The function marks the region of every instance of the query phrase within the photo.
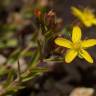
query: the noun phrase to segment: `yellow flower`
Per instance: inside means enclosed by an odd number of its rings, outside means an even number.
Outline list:
[[[73,15],[79,18],[83,24],[87,27],[91,27],[92,25],[96,25],[96,18],[94,14],[93,15],[93,10],[86,8],[83,10],[79,10],[79,9],[75,7],[71,7]]]
[[[65,55],[65,62],[68,63],[72,62],[73,60],[73,58],[74,60],[76,56],[81,56],[82,57],[90,63],[93,63],[93,59],[92,58],[87,51],[83,50],[89,47],[91,47],[95,45],[96,45],[96,39],[82,40],[81,39],[81,34],[82,36],[81,32],[81,28],[80,30],[79,26],[75,26],[73,27],[72,36],[72,41],[70,41],[64,38],[60,37],[61,38],[56,38],[55,40],[55,44],[59,45],[60,46],[68,48],[68,49]]]

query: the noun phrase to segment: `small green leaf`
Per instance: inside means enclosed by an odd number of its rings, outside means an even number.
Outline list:
[[[7,41],[6,46],[9,47],[16,47],[18,45],[18,41],[15,39],[11,39]]]
[[[33,67],[34,65],[35,67],[38,62],[40,57],[40,52],[37,50],[35,50],[32,55],[32,57],[30,65],[31,66]]]

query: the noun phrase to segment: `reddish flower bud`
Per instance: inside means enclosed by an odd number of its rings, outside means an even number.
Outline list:
[[[40,17],[41,16],[41,12],[37,7],[34,11],[35,16]]]

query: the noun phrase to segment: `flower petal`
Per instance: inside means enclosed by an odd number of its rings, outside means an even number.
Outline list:
[[[85,20],[82,19],[83,24],[87,27],[91,27],[93,24],[91,20],[89,20],[83,19]]]
[[[74,28],[73,26],[72,36],[72,40],[75,44],[75,42],[79,42],[81,39],[81,30],[79,26],[75,26]]]
[[[60,46],[66,47],[67,48],[71,48],[72,46],[71,47],[72,42],[66,39],[62,38],[57,38],[56,40],[55,38],[55,43]]]
[[[82,41],[81,45],[83,48],[87,48],[93,46],[95,46],[96,44],[96,39],[88,39],[90,40],[86,40]]]
[[[79,11],[79,9],[75,7],[71,7],[72,13],[73,15],[78,17],[81,18],[82,18],[83,14],[82,13],[80,9]]]
[[[89,53],[83,49],[82,48],[79,54],[86,60],[90,63],[93,63],[93,60]]]
[[[65,62],[68,63],[72,62],[73,60],[73,58],[74,60],[77,55],[78,54],[77,51],[70,49],[69,49],[66,54],[65,57]]]
[[[94,18],[92,22],[95,26],[96,24],[96,18]]]

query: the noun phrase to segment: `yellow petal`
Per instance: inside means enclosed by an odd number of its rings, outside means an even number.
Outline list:
[[[71,7],[72,13],[73,15],[78,17],[81,18],[82,18],[83,14],[82,13],[80,9],[79,11],[79,9],[75,7]]]
[[[66,54],[65,57],[65,62],[68,63],[72,62],[73,60],[73,58],[74,60],[77,55],[78,54],[77,51],[70,49],[69,49]]]
[[[72,42],[66,39],[62,38],[57,38],[56,40],[55,38],[55,43],[60,46],[66,47],[67,48],[71,48],[72,46],[71,47]]]
[[[92,22],[95,26],[96,24],[96,18],[94,18]]]
[[[81,39],[81,30],[79,26],[75,26],[74,28],[73,26],[72,36],[72,40],[75,44],[75,42],[79,42]]]
[[[93,60],[89,53],[83,49],[81,49],[80,54],[84,59],[90,63],[93,63]]]
[[[87,27],[91,27],[93,24],[92,20],[88,20],[85,18],[86,19],[82,19],[83,24]]]
[[[83,48],[87,48],[93,46],[95,46],[96,44],[96,39],[88,39],[90,40],[86,40],[82,41],[81,45]]]

